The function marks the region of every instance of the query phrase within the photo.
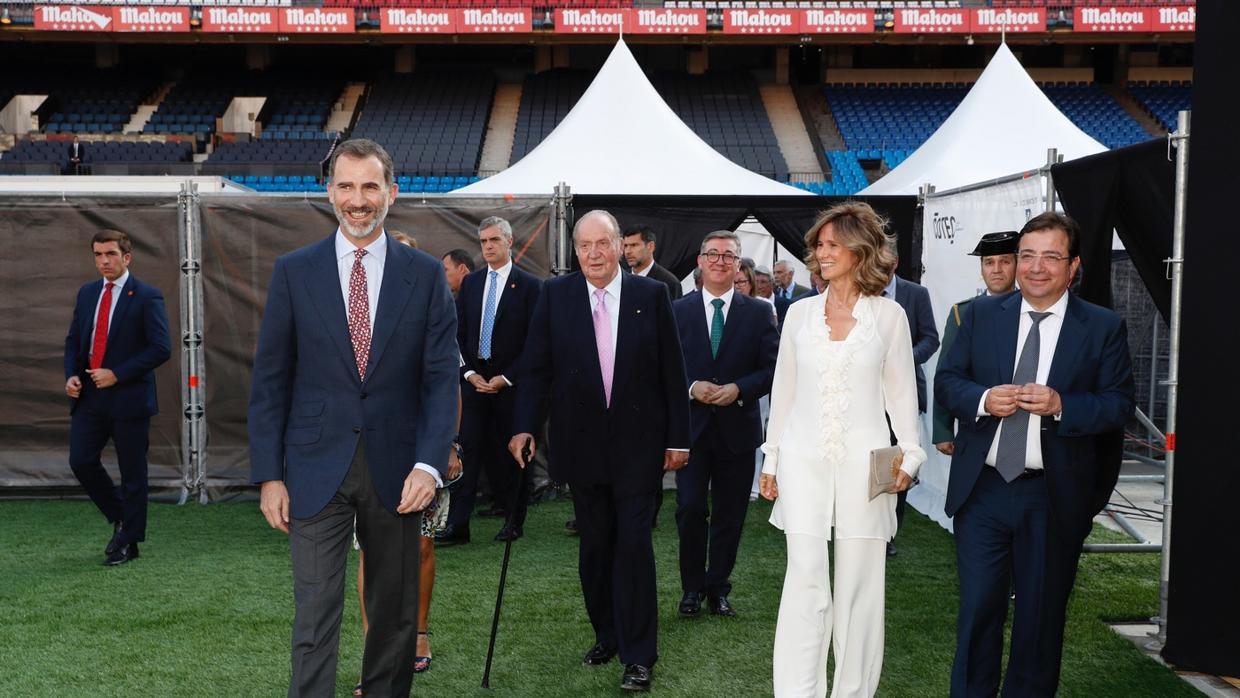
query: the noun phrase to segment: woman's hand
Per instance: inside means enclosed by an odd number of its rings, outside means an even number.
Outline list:
[[[776,476],[772,474],[768,474],[762,473],[759,479],[759,491],[762,497],[770,501],[774,501],[778,496],[778,488]]]
[[[904,470],[898,470],[895,477],[894,490],[896,493],[907,491],[913,484],[913,479]]]

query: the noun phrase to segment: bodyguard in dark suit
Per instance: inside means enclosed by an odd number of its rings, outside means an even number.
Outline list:
[[[680,280],[671,272],[654,261],[654,253],[657,242],[656,234],[647,225],[634,225],[625,230],[622,245],[623,252],[630,271],[639,276],[644,276],[664,283],[668,290],[670,299],[674,301],[681,298],[683,292]]]
[[[741,246],[736,233],[719,230],[705,236],[697,261],[704,278],[703,288],[673,303],[690,383],[692,447],[688,465],[677,472],[677,522],[680,540],[679,559],[683,596],[678,609],[683,616],[697,615],[704,593],[711,613],[724,616],[736,615],[727,597],[731,590],[730,575],[734,565],[748,503],[752,479],[754,451],[764,439],[758,399],[770,392],[778,350],[779,335],[768,303],[734,292],[733,283]]]
[[[365,603],[370,623],[363,656],[362,689],[367,696],[407,696],[412,683],[418,610],[420,515],[443,480],[456,422],[459,356],[456,343],[456,315],[440,261],[386,236],[382,223],[397,192],[390,156],[376,142],[360,139],[341,143],[332,155],[328,193],[340,227],[332,236],[279,258],[272,273],[255,359],[248,420],[252,481],[261,485],[261,510],[271,526],[289,534],[295,599],[290,696],[332,696],[334,690],[347,554],[354,525],[364,555]]]
[[[144,541],[147,515],[149,422],[158,411],[154,370],[171,356],[168,323],[162,293],[128,273],[133,244],[124,232],[104,229],[92,237],[92,248],[96,267],[103,278],[80,287],[64,350],[65,390],[71,399],[70,466],[91,499],[113,526],[113,535],[105,550],[105,565],[120,565],[139,556],[138,543]],[[110,438],[115,446],[121,478],[120,488],[116,487],[101,463],[101,452]]]
[[[665,471],[684,466],[690,445],[688,395],[683,356],[672,309],[664,285],[620,270],[621,230],[611,213],[593,210],[579,219],[572,235],[581,271],[543,283],[522,360],[524,369],[517,383],[517,411],[510,451],[519,461],[524,444],[534,448],[534,437],[550,403],[551,477],[571,485],[579,540],[579,570],[587,612],[596,637],[584,660],[587,665],[605,664],[618,652],[625,667],[621,687],[630,690],[648,690],[657,653],[655,566],[651,532],[655,501]]]
[[[1031,219],[1021,231],[1017,267],[1020,292],[974,300],[965,310],[952,349],[936,376],[936,393],[958,421],[945,510],[954,520],[960,588],[957,645],[951,683],[951,696],[993,696],[998,692],[1004,628],[1010,589],[1016,591],[1011,645],[1003,686],[1003,696],[1051,696],[1057,691],[1066,610],[1082,546],[1094,516],[1106,503],[1117,479],[1121,452],[1115,444],[1134,409],[1134,387],[1124,321],[1113,312],[1078,299],[1067,290],[1079,266],[1078,225],[1065,215],[1047,212]]]
[[[457,299],[458,341],[463,356],[461,441],[464,469],[461,481],[452,493],[447,529],[436,538],[441,542],[468,542],[479,473],[485,469],[498,505],[507,506],[516,499],[517,510],[494,539],[502,541],[521,537],[528,501],[525,493],[515,492],[520,482],[519,471],[506,451],[511,436],[515,395],[512,386],[541,284],[539,279],[515,266],[511,257],[512,227],[504,218],[488,217],[479,224],[479,237],[486,268],[464,276]]]

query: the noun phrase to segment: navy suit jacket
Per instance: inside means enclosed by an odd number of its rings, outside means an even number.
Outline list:
[[[896,276],[896,296],[894,300],[901,305],[905,312],[909,325],[913,346],[913,354],[918,392],[918,402],[919,412],[927,412],[927,387],[925,374],[922,366],[938,348],[940,343],[927,288]]]
[[[763,435],[758,399],[770,392],[778,353],[779,335],[769,304],[735,292],[725,321],[723,335],[717,356],[712,357],[706,310],[701,292],[693,292],[673,304],[683,349],[689,384],[702,380],[721,385],[736,383],[741,395],[736,402],[722,408],[691,400],[690,406],[692,437],[695,444],[713,422],[716,436],[728,451],[736,455],[753,451],[762,443]]]
[[[164,299],[159,289],[141,282],[131,273],[124,287],[112,289],[114,309],[110,322],[102,367],[112,370],[118,383],[107,390],[112,394],[111,415],[119,419],[149,417],[158,413],[154,369],[169,359],[171,350]],[[103,279],[82,285],[78,292],[71,324],[65,341],[64,362],[65,380],[74,375],[80,376],[84,385],[92,382],[87,374],[97,302],[103,289]],[[79,400],[72,398],[70,412],[76,411]]]
[[[541,286],[541,280],[513,265],[507,280],[507,284],[497,306],[491,346],[491,365],[485,372],[477,361],[483,311],[484,295],[489,267],[470,273],[463,278],[456,302],[458,325],[457,341],[460,347],[464,364],[460,372],[462,378],[467,370],[482,373],[487,377],[502,374],[515,383],[518,360],[524,346],[529,325]]]
[[[1083,540],[1090,530],[1092,518],[1106,503],[1117,479],[1122,454],[1115,441],[1135,408],[1134,387],[1125,323],[1116,313],[1070,295],[1046,384],[1058,392],[1062,402],[1061,421],[1042,417],[1040,438],[1052,516],[1067,536]],[[976,417],[983,392],[996,385],[1010,383],[1014,372],[1021,300],[1019,290],[1002,296],[978,298],[962,309],[960,328],[951,349],[936,374],[935,387],[943,405],[959,420],[945,509],[949,517],[955,514],[969,498],[1001,421],[992,416]]]
[[[248,417],[252,481],[284,480],[289,492],[291,516],[308,519],[322,509],[342,484],[363,432],[368,465],[379,498],[388,511],[396,512],[404,480],[418,461],[445,472],[456,422],[459,366],[453,303],[439,260],[385,237],[387,249],[365,379],[359,377],[338,276],[333,234],[326,239],[276,259],[255,356]]]
[[[608,407],[603,387],[586,278],[579,272],[548,280],[543,284],[529,332],[517,392],[514,433],[538,433],[550,402],[549,465],[552,478],[571,484],[603,484],[612,486],[617,494],[630,495],[657,491],[661,485],[665,449],[690,447],[688,392],[680,341],[665,284],[631,274],[623,274],[611,401]]]
[[[662,282],[667,287],[670,299],[673,301],[680,299],[683,294],[683,290],[680,280],[671,272],[657,263],[653,264],[647,278]]]

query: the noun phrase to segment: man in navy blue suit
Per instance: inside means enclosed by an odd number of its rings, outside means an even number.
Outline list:
[[[435,538],[442,543],[467,543],[470,537],[470,522],[480,470],[485,470],[499,509],[516,501],[516,509],[494,539],[501,542],[521,537],[528,501],[526,492],[516,492],[522,480],[506,449],[511,436],[518,363],[541,285],[541,280],[515,266],[511,253],[513,235],[510,223],[501,217],[488,217],[479,223],[479,239],[486,268],[464,276],[456,302],[458,321],[458,341],[462,355],[462,415],[460,432],[464,469],[461,481],[452,493],[447,528]]]
[[[272,527],[289,534],[296,609],[293,627],[290,696],[333,696],[346,563],[353,528],[365,553],[365,604],[370,622],[363,655],[362,690],[366,695],[407,696],[411,688],[418,612],[420,515],[443,480],[455,427],[459,374],[455,311],[440,260],[392,240],[382,224],[396,193],[390,156],[377,143],[359,138],[341,143],[332,154],[328,195],[340,226],[330,237],[279,258],[274,267],[256,353],[248,417],[252,481],[261,485],[261,510]]]
[[[64,362],[67,395],[71,398],[70,466],[96,506],[113,526],[113,535],[105,550],[105,565],[115,566],[139,557],[138,543],[144,541],[147,515],[149,422],[158,411],[154,370],[171,356],[168,323],[162,293],[134,277],[127,269],[132,259],[132,243],[127,234],[112,229],[95,233],[91,242],[96,268],[103,278],[83,285],[78,292],[72,321],[65,341]],[[115,446],[121,478],[120,488],[116,487],[101,463],[101,452],[110,438]]]
[[[957,643],[951,683],[951,696],[993,696],[998,692],[1004,628],[1010,593],[1014,586],[1015,602],[1009,658],[1003,685],[1003,696],[1051,696],[1057,691],[1066,609],[1083,543],[1095,516],[1108,500],[1117,479],[1121,452],[1115,445],[1134,409],[1134,387],[1124,321],[1115,313],[1075,297],[1067,290],[1080,264],[1077,223],[1066,216],[1048,212],[1032,218],[1020,232],[1017,259],[1018,292],[973,300],[963,311],[957,336],[935,379],[936,395],[958,421],[945,509],[954,522],[960,590]]]
[[[605,211],[591,211],[578,219],[572,236],[581,271],[544,282],[531,324],[517,388],[517,411],[509,450],[520,463],[524,446],[535,449],[534,437],[550,404],[550,472],[554,479],[571,485],[579,540],[579,570],[587,612],[596,637],[583,662],[588,665],[606,664],[618,653],[625,666],[621,684],[625,690],[649,690],[657,651],[655,566],[651,532],[656,497],[665,471],[680,469],[690,456],[689,412],[684,361],[666,285],[619,269],[622,236],[616,219]]]
[[[679,561],[683,596],[678,609],[682,616],[698,615],[703,594],[714,615],[736,615],[727,597],[731,590],[730,574],[733,569],[749,499],[755,450],[764,438],[758,399],[770,392],[779,344],[779,333],[768,303],[734,292],[733,283],[741,250],[739,237],[732,231],[709,232],[701,245],[698,264],[703,273],[703,288],[673,303],[690,383],[692,454],[685,468],[677,471],[677,521],[680,540]]]

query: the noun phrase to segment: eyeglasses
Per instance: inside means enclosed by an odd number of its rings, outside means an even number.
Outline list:
[[[1069,261],[1072,257],[1068,257],[1054,253],[1039,253],[1027,250],[1018,253],[1017,257],[1019,262],[1026,265],[1032,265],[1039,260],[1048,266],[1057,266]]]
[[[716,249],[701,253],[699,256],[704,257],[708,262],[712,264],[720,262],[729,266],[735,263],[739,257],[731,252],[719,253]]]

